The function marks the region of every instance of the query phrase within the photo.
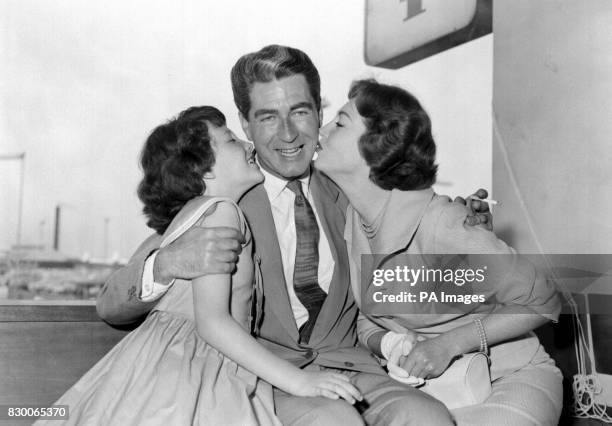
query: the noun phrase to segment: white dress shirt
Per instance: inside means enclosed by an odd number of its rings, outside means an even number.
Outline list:
[[[145,302],[151,302],[156,300],[163,296],[175,281],[173,279],[169,284],[165,285],[154,281],[154,276],[153,271],[154,263],[158,250],[154,250],[145,261],[143,273],[142,277],[140,299]]]
[[[308,320],[308,312],[296,295],[293,285],[293,278],[297,241],[294,210],[295,195],[290,189],[286,188],[288,181],[279,178],[269,173],[262,168],[261,170],[265,177],[263,184],[271,204],[271,208],[281,254],[284,275],[290,302],[298,329]],[[303,192],[307,198],[316,217],[319,229],[319,239],[318,250],[319,254],[318,275],[318,284],[328,294],[332,278],[335,264],[327,237],[322,227],[309,186],[310,176],[300,179]]]

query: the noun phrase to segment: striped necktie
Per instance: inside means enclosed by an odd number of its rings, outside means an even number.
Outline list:
[[[294,289],[298,298],[307,310],[309,316],[307,322],[300,327],[300,344],[308,344],[313,329],[317,318],[327,294],[321,288],[318,283],[318,267],[319,255],[318,251],[319,235],[319,229],[313,209],[302,191],[302,186],[300,180],[294,180],[287,183],[287,188],[295,194],[294,209],[296,232],[296,251],[293,282]]]

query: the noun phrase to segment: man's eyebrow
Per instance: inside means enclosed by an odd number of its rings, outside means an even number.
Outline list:
[[[311,110],[314,110],[314,107],[312,103],[307,101],[302,101],[304,102],[300,102],[291,106],[291,111],[302,108],[307,108]]]
[[[254,117],[257,118],[263,115],[274,114],[278,114],[278,110],[274,109],[259,109],[254,112]]]
[[[279,113],[277,109],[259,109],[254,112],[254,118],[257,118],[261,116],[270,114],[271,115],[278,115],[278,112]],[[307,101],[303,101],[295,104],[290,107],[290,110],[293,111],[302,108],[307,108],[314,111],[314,107],[312,103]]]

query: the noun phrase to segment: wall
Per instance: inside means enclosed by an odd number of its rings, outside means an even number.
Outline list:
[[[494,80],[493,190],[495,198],[503,201],[503,206],[495,211],[496,227],[512,245],[524,252],[545,253],[612,253],[612,175],[610,171],[612,164],[612,3],[608,0],[496,0],[494,10]]]
[[[583,254],[612,253],[612,173],[612,3],[608,0],[496,0],[494,10],[493,194],[503,205],[495,211],[495,228],[502,237],[521,252]],[[612,363],[607,345],[612,341],[611,288],[609,256],[568,256],[560,266],[573,273],[574,279],[563,280],[566,288],[577,283],[595,296],[588,296],[601,305],[596,309],[591,303],[589,313],[601,314],[581,318],[586,337],[594,353],[595,367],[587,372],[597,371],[603,392],[593,397],[595,401],[612,407]],[[570,381],[576,370],[572,336],[574,324],[562,316],[560,324],[543,332],[547,348],[566,376],[565,403],[572,403]],[[607,273],[596,280],[591,271]],[[584,300],[581,294],[576,300]]]

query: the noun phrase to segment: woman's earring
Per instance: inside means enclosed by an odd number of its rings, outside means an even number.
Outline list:
[[[203,179],[209,179],[207,180],[215,179],[215,176],[213,172],[212,171],[208,171],[210,172],[206,172],[203,176]]]

